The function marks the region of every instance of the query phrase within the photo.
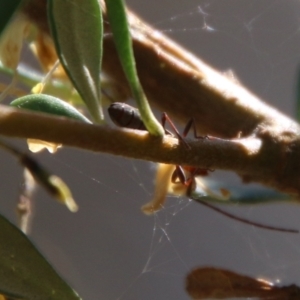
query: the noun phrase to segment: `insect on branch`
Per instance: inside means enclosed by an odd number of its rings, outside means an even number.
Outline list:
[[[211,139],[203,141],[195,141],[188,144],[192,147],[189,151],[171,137],[165,137],[163,141],[149,137],[146,133],[142,135],[124,130],[112,130],[116,136],[113,140],[118,140],[118,146],[114,145],[103,135],[103,139],[97,141],[103,145],[98,147],[96,141],[89,142],[73,127],[69,127],[65,124],[69,131],[69,136],[76,135],[79,142],[75,143],[68,140],[66,133],[63,138],[61,129],[56,133],[51,132],[51,138],[45,131],[44,139],[59,141],[67,145],[76,146],[87,149],[108,152],[132,157],[181,165],[185,164],[193,166],[232,170],[239,174],[244,182],[258,182],[285,192],[298,196],[300,192],[300,129],[297,123],[282,114],[275,109],[268,106],[242,86],[230,80],[150,26],[128,11],[130,27],[139,77],[148,98],[160,111],[167,112],[173,120],[185,123],[191,118],[195,119],[199,134],[210,135]],[[122,86],[130,97],[130,92],[116,52],[114,42],[110,32],[109,24],[105,22],[103,69],[105,73],[118,83],[122,82]],[[48,34],[46,8],[38,1],[31,1],[24,9],[24,13],[37,24],[43,34]],[[96,127],[97,135],[109,129],[102,127]],[[148,151],[145,147],[152,147]],[[33,130],[30,135],[35,135]]]

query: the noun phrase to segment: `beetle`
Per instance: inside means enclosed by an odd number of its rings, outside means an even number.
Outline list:
[[[143,122],[140,114],[137,108],[135,108],[125,103],[115,102],[110,105],[108,109],[109,116],[115,125],[126,128],[141,130],[147,130]],[[192,186],[194,182],[194,178],[197,176],[206,176],[213,170],[208,168],[200,168],[189,166],[183,166],[177,165],[171,177],[172,184],[178,182],[188,187]],[[170,131],[165,128],[167,121],[175,133],[176,137],[189,149],[189,146],[184,139],[188,134],[191,128],[193,128],[194,138],[201,139],[208,138],[207,136],[203,136],[197,135],[195,123],[194,119],[190,119],[183,131],[183,134],[181,135],[172,121],[166,113],[164,112],[162,116],[161,122],[166,134],[173,135]]]
[[[207,168],[201,168],[190,166],[186,166],[176,165],[173,173],[171,177],[171,182],[181,184],[187,187],[185,195],[197,202],[214,210],[232,219],[261,228],[277,231],[293,233],[297,233],[300,231],[297,230],[271,226],[266,225],[248,220],[231,214],[209,203],[193,197],[191,192],[197,187],[196,176],[206,176],[214,170]],[[110,117],[114,124],[120,127],[141,130],[147,130],[143,122],[140,114],[137,108],[135,108],[125,103],[116,102],[109,105],[108,112]],[[193,134],[195,138],[200,139],[211,138],[206,136],[197,135],[196,127],[194,119],[190,119],[183,131],[182,136],[166,113],[162,113],[162,125],[166,134],[173,135],[170,131],[165,128],[167,121],[180,141],[189,149],[190,147],[186,142],[184,138],[187,136],[191,128],[193,129]],[[230,193],[226,189],[226,192]]]
[[[120,127],[134,129],[147,131],[147,130],[141,118],[139,111],[135,108],[125,103],[118,102],[114,102],[109,106],[108,111],[110,117],[114,124]]]

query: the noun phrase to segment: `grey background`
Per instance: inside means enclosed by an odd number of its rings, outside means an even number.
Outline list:
[[[184,290],[184,278],[189,270],[197,266],[214,266],[228,269],[253,276],[262,276],[271,280],[280,280],[283,284],[300,283],[300,236],[268,231],[237,223],[185,199],[169,199],[167,208],[152,217],[143,216],[139,208],[150,199],[153,188],[154,165],[146,162],[133,161],[107,155],[95,154],[72,149],[63,149],[54,156],[46,153],[39,155],[39,159],[55,173],[65,179],[71,188],[80,208],[78,213],[72,214],[41,191],[37,194],[31,237],[38,247],[85,300],[100,299],[112,300],[117,299],[127,300],[132,299],[189,299]],[[183,1],[165,0],[156,1],[132,0],[126,2],[150,23],[162,30],[216,68],[222,71],[233,70],[239,81],[255,93],[290,116],[295,114],[296,77],[300,59],[300,2],[291,0],[230,0],[216,1],[187,0]],[[280,226],[300,228],[300,207],[289,203],[265,206],[245,207],[225,207],[230,211],[253,220]],[[14,210],[21,179],[21,170],[16,161],[5,153],[1,152],[0,193],[2,207],[1,211],[12,220],[16,220]],[[228,174],[215,172],[214,176],[226,179]],[[17,142],[23,146],[25,142]],[[200,8],[206,13],[199,12]]]

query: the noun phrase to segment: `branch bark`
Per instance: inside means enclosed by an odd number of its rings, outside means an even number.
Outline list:
[[[81,124],[68,120],[52,119],[52,127],[45,123],[49,117],[3,109],[0,118],[0,133],[11,136],[38,138],[91,150],[168,163],[232,170],[240,174],[244,181],[256,181],[288,193],[300,195],[300,129],[297,123],[267,105],[240,85],[233,82],[175,43],[137,18],[134,14],[128,12],[131,31],[139,76],[150,102],[179,121],[185,122],[192,117],[197,121],[197,128],[203,133],[217,137],[191,143],[191,150],[187,150],[174,139],[166,136],[163,141],[154,138],[145,133]],[[103,70],[115,81],[123,84],[125,90],[130,94],[114,45],[109,26],[106,22],[106,32],[104,43]],[[22,10],[44,33],[48,34],[45,1],[33,0]],[[26,126],[21,121],[25,122],[27,117]],[[19,128],[13,128],[18,124]]]

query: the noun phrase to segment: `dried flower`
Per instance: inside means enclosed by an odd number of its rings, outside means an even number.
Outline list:
[[[22,50],[23,39],[25,38],[29,31],[30,24],[26,17],[18,13],[6,28],[2,34],[0,38],[0,60],[5,67],[10,68],[16,70],[19,63],[21,50]]]

